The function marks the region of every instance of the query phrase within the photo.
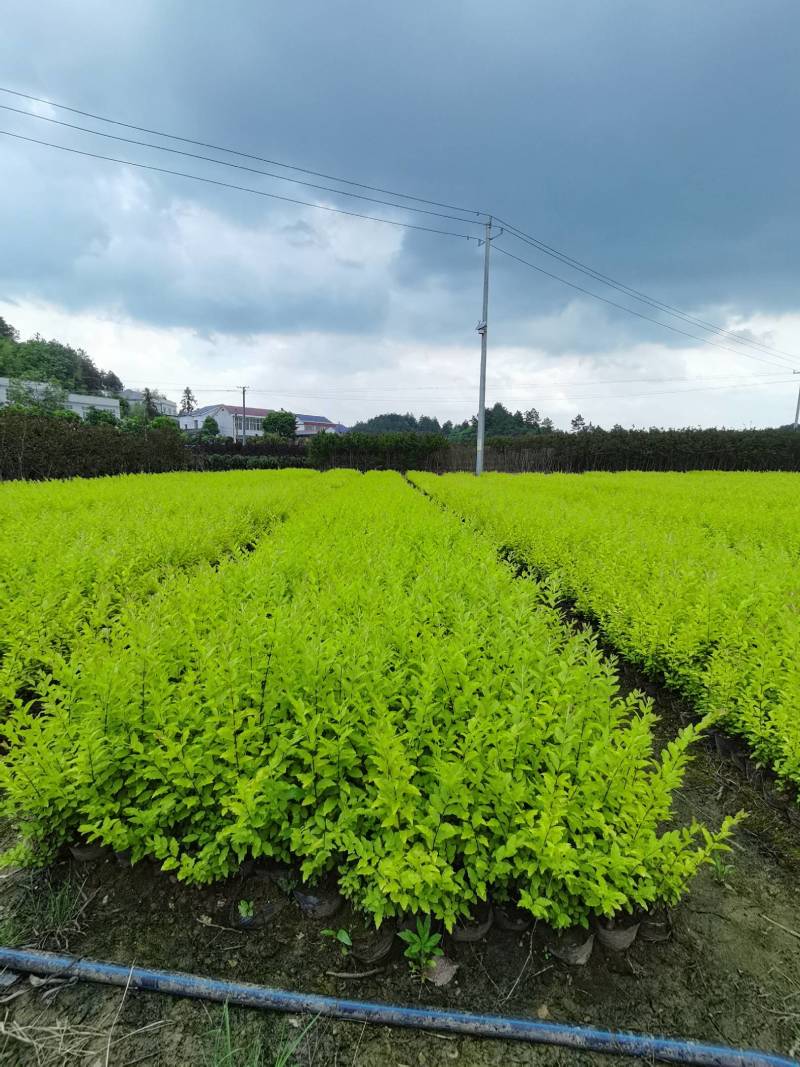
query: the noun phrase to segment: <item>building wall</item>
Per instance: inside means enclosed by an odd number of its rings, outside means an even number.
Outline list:
[[[333,424],[314,422],[305,422],[298,420],[296,433],[301,436],[308,436],[326,432],[331,432],[334,428]]]
[[[75,412],[84,419],[90,408],[112,412],[116,418],[120,419],[120,408],[118,399],[104,396],[94,396],[81,394],[67,393],[66,407]],[[5,377],[0,377],[0,407],[8,402],[8,391],[9,379]],[[47,383],[33,382],[24,382],[25,386],[35,391],[48,389]]]
[[[234,425],[232,415],[223,408],[219,407],[209,410],[198,416],[195,412],[178,416],[178,421],[181,429],[193,431],[201,429],[205,418],[210,416],[216,420],[221,435],[234,437]]]

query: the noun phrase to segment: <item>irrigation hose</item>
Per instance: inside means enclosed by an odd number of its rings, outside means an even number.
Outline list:
[[[124,966],[62,954],[0,947],[0,967],[17,972],[64,978],[73,977],[94,982],[259,1009],[323,1016],[348,1021],[559,1046],[576,1050],[640,1057],[667,1062],[732,1067],[798,1067],[797,1061],[777,1055],[680,1040],[518,1018],[402,1006],[289,991],[162,970]]]

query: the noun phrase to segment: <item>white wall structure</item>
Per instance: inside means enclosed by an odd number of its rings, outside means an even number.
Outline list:
[[[188,414],[177,416],[181,429],[192,431],[200,430],[206,417],[213,417],[218,424],[221,435],[240,440],[242,432],[242,407],[228,404],[205,405]],[[297,436],[310,436],[323,432],[344,432],[344,428],[323,416],[303,415],[295,414]],[[255,437],[263,434],[262,419],[276,409],[244,407],[246,437]]]
[[[111,412],[118,420],[120,417],[120,407],[118,399],[104,396],[96,396],[73,393],[66,394],[65,407],[84,418],[91,408]],[[52,387],[46,383],[25,381],[20,383],[34,395],[45,395]],[[8,404],[8,389],[11,379],[4,377],[0,377],[0,407]]]
[[[215,404],[200,407],[187,414],[178,415],[178,422],[181,429],[191,431],[196,431],[202,429],[205,418],[210,417],[216,420],[221,436],[234,437],[234,422],[227,405]]]

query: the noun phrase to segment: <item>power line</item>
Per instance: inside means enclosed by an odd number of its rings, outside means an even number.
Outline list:
[[[477,216],[487,214],[477,210],[427,199],[335,176],[298,166],[284,163],[239,150],[223,147],[218,145],[116,120],[1,86],[0,91],[12,95],[124,128],[167,138],[200,147],[207,148],[244,158],[348,185],[413,201]]]
[[[0,134],[20,140],[53,148],[69,153],[112,162],[164,174],[186,178],[196,181],[280,201],[404,228],[469,240],[477,240],[476,236],[369,215],[327,205],[318,204],[210,178],[148,164],[108,156],[29,137],[23,135],[0,129]]]
[[[479,221],[420,207],[412,207],[394,202],[299,179],[253,167],[182,150],[92,129],[46,116],[0,104],[0,109],[74,130],[128,144],[140,146],[180,156],[207,162],[303,186],[309,188],[365,201],[406,211],[410,211],[470,225],[482,225]]]
[[[476,216],[488,216],[487,212],[428,199],[339,177],[245,152],[114,119],[1,86],[0,92],[124,128],[256,161],[369,191]],[[750,348],[795,361],[799,358],[762,342],[743,338],[735,333],[696,317],[625,284],[564,253],[506,221],[495,216],[512,236],[577,270],[633,298],[698,327],[725,336],[743,348]],[[306,206],[413,229],[470,239],[469,235],[399,222],[294,199],[186,173],[87,152],[0,130],[8,136],[83,155],[187,178]],[[163,146],[121,137],[0,104],[7,110],[92,134],[258,173],[277,179],[289,181],[341,195],[358,196],[362,199],[403,209],[404,206],[275,174]],[[701,343],[708,344],[736,354],[735,350],[681,330],[603,297],[506,251],[498,245],[498,250],[542,273],[587,295],[635,316],[672,330]],[[406,208],[470,224],[472,220],[417,208]],[[773,360],[770,365],[783,367],[791,365]],[[741,350],[737,353],[756,358]]]
[[[539,402],[543,400],[615,400],[667,395],[680,395],[708,391],[740,391],[755,387],[764,387],[775,386],[794,382],[793,378],[782,378],[778,380],[752,382],[744,384],[706,386],[684,389],[651,391],[642,393],[588,394],[540,393],[533,390],[527,395],[531,401]],[[391,402],[403,395],[395,392],[388,395],[367,395],[351,396],[345,393],[306,393],[283,390],[279,388],[271,389],[262,389],[250,388],[249,392],[255,395],[306,400],[356,400],[364,402]],[[467,403],[475,397],[450,397],[435,398],[436,405],[453,406]],[[239,393],[239,389],[232,388],[202,389],[197,386],[196,392]],[[498,388],[497,393],[505,397],[512,395]],[[162,381],[161,388],[169,388]]]
[[[572,386],[583,387],[609,385],[649,384],[676,382],[751,382],[764,385],[779,384],[785,380],[778,375],[778,371],[773,371],[760,375],[712,375],[706,378],[676,376],[668,378],[594,378],[583,381],[574,378],[560,381],[533,382],[524,389],[501,389],[504,397],[529,397],[542,388],[552,388],[560,386]],[[429,394],[448,393],[449,385],[423,385],[400,392],[395,389],[388,394],[388,385],[385,399],[389,400],[394,397],[415,397],[435,403],[439,399]],[[379,388],[346,389],[343,393],[336,391],[313,395],[334,400],[340,399],[359,400],[371,398],[380,390]],[[238,393],[238,387],[223,385],[191,385],[193,393]],[[268,389],[252,389],[252,393],[269,393],[284,396],[290,395],[282,385],[276,385]],[[159,388],[184,389],[187,382],[166,382],[159,380]],[[154,384],[152,379],[126,379],[128,384],[143,386]],[[471,392],[463,395],[463,399],[471,399]],[[309,394],[293,394],[301,397]]]
[[[784,378],[777,381],[763,382],[735,385],[702,386],[694,388],[638,393],[598,394],[572,394],[554,393],[550,394],[536,393],[531,394],[531,401],[554,400],[624,399],[666,395],[679,395],[698,392],[724,390],[739,391],[758,386],[780,385],[794,382],[792,378]],[[337,400],[355,399],[366,402],[382,402],[395,400],[398,394],[388,396],[371,396],[349,397],[343,394],[309,394],[288,392],[276,390],[262,390],[252,389],[252,394],[285,397],[296,399]],[[445,397],[436,399],[437,404],[451,405],[469,403],[475,397]],[[502,390],[496,390],[500,395],[509,396]]]
[[[517,228],[497,217],[496,221],[506,229],[510,235],[577,270],[623,293],[686,322],[728,337],[740,345],[747,346],[796,361],[798,357],[761,342],[743,338],[734,332],[690,315],[673,306],[663,302],[629,286],[575,259]]]
[[[560,282],[582,293],[634,316],[706,345],[712,346],[755,361],[779,367],[786,371],[787,366],[774,360],[768,360],[742,350],[735,350],[711,340],[697,336],[672,325],[659,320],[613,301],[549,271],[527,260],[512,253],[498,245],[496,251],[550,278]]]

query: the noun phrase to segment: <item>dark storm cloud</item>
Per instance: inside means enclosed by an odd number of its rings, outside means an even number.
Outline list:
[[[569,253],[681,307],[773,312],[796,309],[800,220],[795,189],[800,153],[793,129],[800,79],[794,53],[800,27],[800,8],[794,1],[709,3],[548,2],[340,3],[202,5],[146,1],[135,5],[45,3],[6,3],[1,47],[4,83],[88,110],[466,206],[494,211]],[[388,236],[354,222],[343,239],[324,215],[162,175],[133,176],[122,168],[0,138],[1,296],[44,299],[73,310],[115,308],[147,323],[229,332],[348,331],[462,341],[469,338],[480,304],[480,253],[473,245],[410,231],[387,252]],[[492,310],[508,343],[535,343],[551,318],[580,299],[576,293],[496,255]],[[0,128],[312,200],[311,190],[86,136],[0,112]],[[576,330],[575,343],[610,348],[670,334],[603,309],[585,312],[592,331]],[[506,237],[504,247],[606,295],[614,295]],[[327,202],[379,214],[391,210],[330,197]],[[462,229],[458,224],[418,217],[415,221]]]

